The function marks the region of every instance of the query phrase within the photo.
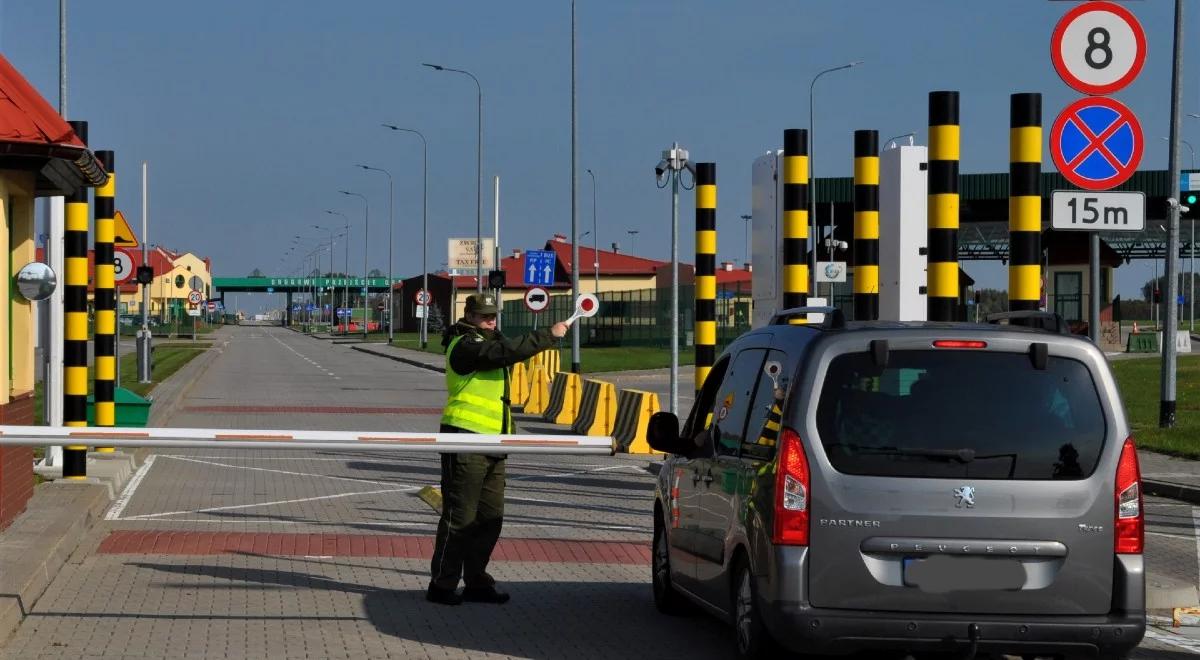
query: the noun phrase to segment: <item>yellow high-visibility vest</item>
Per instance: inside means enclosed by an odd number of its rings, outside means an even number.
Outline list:
[[[452,340],[446,353],[447,359],[445,374],[448,398],[441,420],[443,424],[482,434],[497,434],[512,427],[508,406],[503,400],[506,387],[507,372],[504,368],[472,372],[466,375],[458,375],[450,365],[450,357],[456,345],[466,335],[460,335]]]

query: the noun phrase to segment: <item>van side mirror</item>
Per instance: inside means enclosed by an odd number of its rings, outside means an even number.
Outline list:
[[[680,426],[678,417],[674,414],[669,412],[659,412],[652,415],[647,426],[647,441],[651,448],[657,451],[673,454],[685,454],[692,448],[691,443],[684,442],[680,435]]]

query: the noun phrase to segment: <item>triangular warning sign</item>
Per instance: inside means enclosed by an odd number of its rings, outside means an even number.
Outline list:
[[[133,231],[121,211],[117,210],[115,214],[114,223],[114,246],[119,247],[138,247],[139,243]]]

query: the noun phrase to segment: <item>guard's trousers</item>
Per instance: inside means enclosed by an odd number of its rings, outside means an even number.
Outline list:
[[[493,585],[495,580],[485,571],[502,528],[505,484],[505,458],[480,454],[442,454],[441,459],[441,485],[443,500],[442,514],[438,526],[431,566],[432,584],[440,588],[456,589],[461,578],[467,587],[483,587]]]

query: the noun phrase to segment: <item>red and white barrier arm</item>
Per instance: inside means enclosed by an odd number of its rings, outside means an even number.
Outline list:
[[[441,433],[331,431],[185,428],[6,426],[0,424],[0,446],[99,445],[112,447],[275,449],[311,449],[336,450],[349,448],[407,452],[614,455],[616,451],[615,439],[604,436],[512,434],[508,435],[491,435],[464,433]]]

